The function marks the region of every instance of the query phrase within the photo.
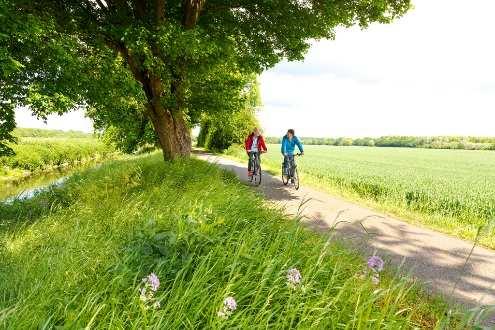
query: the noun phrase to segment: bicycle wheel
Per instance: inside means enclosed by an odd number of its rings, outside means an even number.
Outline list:
[[[293,174],[294,186],[297,191],[298,190],[300,185],[300,183],[298,173],[297,167],[295,168],[294,169],[294,176]]]
[[[259,186],[261,184],[261,180],[262,176],[261,166],[257,163],[255,168],[255,172],[253,174],[253,181],[255,185]]]
[[[284,185],[287,185],[289,181],[289,177],[284,174],[284,166],[282,163],[282,181]]]
[[[247,177],[248,182],[252,182],[253,180],[253,176],[251,175],[250,177],[248,172],[248,179]]]

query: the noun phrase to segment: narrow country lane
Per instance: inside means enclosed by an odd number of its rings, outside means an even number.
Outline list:
[[[304,186],[304,176],[299,190],[283,186],[281,180],[264,172],[261,186],[252,188],[261,191],[268,200],[282,207],[288,215],[300,215],[308,226],[315,230],[322,232],[335,228],[334,235],[359,250],[366,256],[375,253],[397,266],[401,266],[402,271],[410,274],[425,284],[434,291],[470,307],[495,304],[495,251],[479,247],[475,248],[469,262],[465,264],[466,259],[473,247],[472,243],[427,229],[415,226],[364,207]],[[244,182],[247,182],[247,165],[225,158],[201,152],[196,154],[197,157],[232,171]]]

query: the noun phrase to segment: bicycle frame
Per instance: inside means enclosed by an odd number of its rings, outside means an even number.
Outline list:
[[[255,185],[260,185],[261,181],[261,174],[262,176],[261,168],[260,153],[251,153],[250,156],[251,167],[252,175],[249,180],[250,182],[254,182]]]
[[[292,155],[295,157],[284,157],[284,162],[282,166],[282,182],[284,185],[288,185],[289,183],[293,184],[295,189],[298,190],[300,185],[299,174],[298,175],[297,165],[295,159],[296,156],[301,156],[300,152],[299,154]]]
[[[287,170],[289,180],[294,178],[294,169],[298,168],[296,163],[295,158],[300,156],[302,155],[300,153],[294,154],[292,158],[287,157],[289,156],[285,156],[287,159],[287,165],[288,163]],[[285,159],[284,160],[285,162]]]

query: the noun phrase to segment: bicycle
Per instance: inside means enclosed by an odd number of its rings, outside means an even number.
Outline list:
[[[262,173],[260,161],[259,153],[255,153],[251,156],[253,157],[252,164],[252,169],[253,171],[252,176],[250,176],[248,180],[254,184],[255,185],[259,186],[261,183]]]
[[[284,185],[288,185],[289,181],[293,184],[295,189],[298,190],[300,186],[300,182],[297,167],[297,165],[295,161],[295,157],[294,157],[290,160],[288,160],[288,165],[286,169],[284,167],[284,162],[282,165],[282,181]],[[293,156],[301,156],[301,153],[298,153]]]

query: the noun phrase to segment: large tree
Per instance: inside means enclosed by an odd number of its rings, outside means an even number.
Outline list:
[[[151,0],[50,0],[38,1],[16,0],[0,0],[0,107],[0,133],[11,129],[13,106],[29,106],[34,113],[42,117],[50,113],[62,113],[79,106],[89,108],[97,119],[116,119],[116,115],[98,116],[99,112],[133,113],[151,123],[166,159],[189,154],[191,149],[190,124],[199,118],[200,111],[211,111],[214,107],[208,104],[212,98],[225,99],[228,94],[218,93],[213,97],[215,91],[230,88],[229,84],[243,81],[236,78],[260,72],[284,59],[293,60],[302,59],[311,39],[333,38],[335,29],[340,26],[348,27],[356,24],[365,27],[374,22],[387,23],[406,12],[410,6],[410,0]]]

